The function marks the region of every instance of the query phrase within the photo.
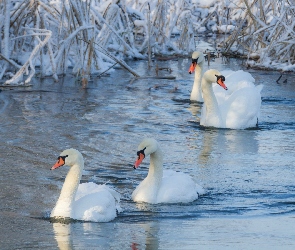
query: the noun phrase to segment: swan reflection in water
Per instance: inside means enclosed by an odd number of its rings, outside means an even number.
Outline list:
[[[85,249],[93,248],[102,249],[110,249],[112,245],[113,239],[116,234],[113,224],[101,223],[81,222],[76,221],[71,221],[63,223],[59,222],[52,223],[56,242],[59,250]],[[112,235],[108,232],[113,232]]]
[[[144,249],[149,250],[155,250],[159,249],[160,244],[159,243],[159,232],[160,228],[159,227],[159,223],[155,222],[151,222],[149,223],[143,224],[142,223],[141,228],[143,228],[145,232],[145,247]],[[140,244],[140,242],[133,241],[131,244],[131,249],[134,250],[139,250],[144,248],[141,246],[144,244]]]
[[[188,109],[194,117],[198,123],[200,122],[200,118],[199,118],[201,114],[202,104],[203,103],[197,102],[191,102],[189,107],[188,108]]]
[[[124,249],[145,249],[154,250],[159,249],[159,243],[160,223],[158,222],[145,222],[141,224],[136,223],[134,224],[129,224],[130,228],[126,230],[126,223],[120,223],[70,223],[66,224],[62,223],[52,223],[56,242],[59,250],[86,249],[117,249],[119,241]]]
[[[219,150],[221,155],[222,155],[224,151],[234,154],[243,156],[248,155],[254,155],[258,153],[259,149],[259,145],[257,139],[257,134],[255,130],[247,130],[239,131],[235,130],[221,129],[206,129],[202,135],[202,139],[200,142],[200,136],[196,137],[196,143],[201,143],[202,147],[200,148],[198,160],[199,164],[206,165],[210,159],[214,158],[212,153]]]
[[[53,223],[53,228],[55,236],[56,242],[57,240],[58,248],[61,250],[72,250],[73,248],[73,244],[71,236],[71,224],[59,223]]]

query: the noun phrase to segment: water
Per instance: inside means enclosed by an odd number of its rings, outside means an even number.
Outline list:
[[[292,74],[284,74],[279,83],[275,82],[280,76],[279,72],[249,70],[259,84],[264,84],[260,124],[258,129],[244,130],[212,129],[199,127],[200,105],[188,102],[194,76],[188,74],[189,59],[158,62],[159,66],[171,68],[176,80],[141,79],[131,82],[132,76],[128,72],[118,69],[108,77],[96,78],[84,90],[70,75],[56,83],[49,79],[34,79],[32,87],[13,89],[5,88],[0,94],[0,148],[1,164],[0,187],[0,215],[1,227],[0,249],[214,249],[295,249],[295,234],[294,230],[295,216],[294,150],[295,142],[295,87]],[[107,182],[122,194],[121,206],[124,210],[114,221],[106,223],[74,223],[66,225],[49,223],[48,216],[58,197],[68,166],[54,171],[49,170],[61,152],[70,146],[84,153],[85,167],[82,182],[91,181],[101,184]],[[158,139],[164,153],[164,167],[189,173],[208,193],[190,204],[137,204],[131,201],[131,193],[147,173],[149,163],[147,159],[138,170],[133,169],[138,144],[146,135]],[[243,68],[240,62],[232,59],[226,65],[219,58],[210,66],[221,70],[227,68],[238,69]],[[154,71],[148,71],[144,61],[128,62],[141,75],[153,75]]]

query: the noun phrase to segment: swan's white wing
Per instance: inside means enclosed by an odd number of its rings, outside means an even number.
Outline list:
[[[226,70],[221,72],[223,74],[225,78],[225,83],[231,93],[242,87],[248,87],[252,86],[254,87],[255,80],[251,74],[242,70],[234,71],[230,70]]]
[[[119,199],[119,194],[105,185],[98,185],[94,183],[84,183],[79,185],[78,190],[76,194],[76,198],[75,202],[73,206],[74,211],[73,215],[73,219],[88,221],[102,222],[106,222],[112,220],[116,217],[116,210],[118,206],[116,199]]]
[[[255,127],[260,114],[261,100],[261,95],[262,85],[256,86],[254,85],[255,80],[250,73],[246,72],[242,70],[235,71],[229,70],[225,70],[221,72],[225,77],[225,83],[229,90],[226,91],[216,84],[213,84],[213,90],[217,100],[220,109],[220,113],[223,121],[225,121],[224,125],[226,128],[239,129],[243,129],[251,127]]]
[[[157,189],[157,185],[149,180],[150,179],[146,178],[137,186],[137,188],[133,191],[132,196],[133,201],[138,202],[142,202],[153,203],[151,204],[157,203],[157,194],[158,190]]]
[[[187,174],[181,172],[177,172],[172,170],[166,170],[165,169],[161,187],[159,189],[157,201],[159,203],[175,203],[184,202],[184,203],[193,201],[198,199],[199,192],[203,194],[204,192],[203,188],[198,185],[193,181],[192,177]]]
[[[223,110],[226,110],[226,128],[241,129],[252,127],[255,127],[257,123],[259,117],[261,104],[261,96],[260,92],[262,87],[260,85],[256,87],[250,87],[242,88],[234,92],[226,101],[223,106]]]

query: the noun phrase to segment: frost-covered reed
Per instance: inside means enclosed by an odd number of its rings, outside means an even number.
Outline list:
[[[239,0],[239,6],[244,6],[245,11],[243,13],[240,24],[235,29],[233,33],[228,38],[224,46],[224,52],[234,52],[248,56],[248,65],[263,68],[268,68],[284,70],[295,70],[295,8],[295,1],[291,0],[284,0],[280,1],[274,0]]]
[[[136,76],[135,72],[123,61],[127,59],[140,59],[149,58],[149,64],[152,55],[188,55],[195,50],[195,37],[205,32],[230,34],[221,48],[224,53],[230,53],[234,52],[255,59],[250,65],[294,70],[294,0],[219,0],[214,1],[202,0],[153,0],[149,1],[137,0],[71,0],[64,1],[56,0],[2,0],[0,8],[0,79],[8,84],[28,83],[36,73],[41,76],[51,76],[57,81],[60,75],[71,72],[84,83],[88,81],[91,75],[104,73],[119,64]]]

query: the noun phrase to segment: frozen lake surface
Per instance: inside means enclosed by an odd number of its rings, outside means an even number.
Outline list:
[[[295,89],[294,74],[284,74],[279,83],[275,82],[281,74],[277,72],[249,70],[258,84],[264,84],[260,124],[258,129],[244,130],[212,129],[200,127],[199,122],[201,104],[190,103],[189,98],[194,76],[187,74],[191,59],[181,59],[158,62],[159,67],[171,68],[176,80],[141,79],[131,82],[132,76],[128,72],[118,69],[108,77],[96,78],[84,89],[72,78],[66,77],[56,84],[50,79],[34,79],[32,88],[4,89],[0,94],[0,145],[1,165],[0,186],[1,190],[0,217],[0,249],[196,249],[295,249],[295,165]],[[58,198],[68,167],[50,171],[61,151],[70,147],[76,148],[84,155],[85,169],[82,182],[92,181],[98,184],[107,183],[122,194],[121,206],[124,210],[114,221],[106,223],[72,223],[67,225],[49,222],[48,217]],[[138,144],[146,135],[158,139],[164,153],[164,167],[188,173],[206,189],[207,193],[194,202],[186,204],[136,204],[131,199],[131,193],[148,172],[149,160],[145,160],[138,170],[133,169]],[[232,59],[226,65],[219,57],[209,68],[224,69],[244,69],[240,62]],[[154,69],[148,71],[146,61],[128,62],[141,75],[154,75]]]

